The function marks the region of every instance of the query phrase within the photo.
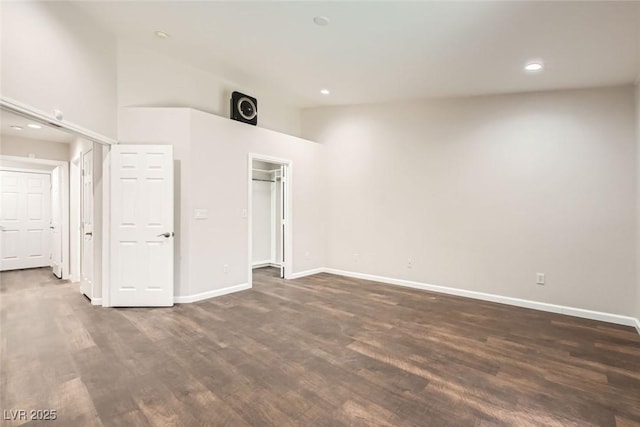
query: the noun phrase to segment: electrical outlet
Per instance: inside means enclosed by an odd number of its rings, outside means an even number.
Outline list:
[[[543,273],[537,273],[536,276],[536,284],[540,285],[544,285],[545,283],[545,274]]]
[[[194,214],[195,219],[208,219],[208,210],[206,209],[195,209]]]
[[[305,252],[305,259],[310,259],[310,252],[306,251],[308,252]]]
[[[413,265],[413,260],[410,258],[409,257],[407,264],[407,268],[411,269]]]
[[[358,252],[354,252],[353,255],[354,262],[358,263],[359,261],[359,254]]]
[[[229,271],[229,266],[228,264],[224,264],[223,267],[223,271],[226,275]]]

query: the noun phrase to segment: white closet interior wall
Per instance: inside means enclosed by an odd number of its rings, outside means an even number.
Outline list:
[[[257,161],[253,161],[252,182],[252,233],[253,238],[252,247],[252,264],[254,268],[269,266],[278,266],[281,261],[281,246],[279,228],[280,208],[281,210],[280,188],[277,184],[280,176],[280,165]]]

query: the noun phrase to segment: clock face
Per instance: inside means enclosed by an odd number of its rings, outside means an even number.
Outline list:
[[[235,91],[231,94],[230,105],[230,119],[256,126],[258,119],[257,99],[239,92]]]
[[[240,114],[244,119],[249,120],[253,119],[257,114],[257,110],[255,105],[252,100],[246,97],[243,97],[238,100],[237,104],[238,110]]]

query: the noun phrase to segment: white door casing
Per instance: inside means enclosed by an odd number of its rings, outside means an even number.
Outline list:
[[[62,168],[58,165],[51,173],[51,219],[50,223],[51,237],[51,265],[53,274],[58,278],[62,278],[63,272],[63,254],[62,215],[63,217],[61,198],[61,192]]]
[[[36,173],[0,171],[0,271],[51,266],[50,240],[51,190],[49,173]]]
[[[293,170],[293,162],[289,160],[255,153],[248,153],[248,174],[247,203],[249,216],[248,231],[248,252],[249,256],[248,271],[248,281],[251,287],[252,285],[253,228],[252,223],[253,209],[253,194],[251,190],[253,170],[253,162],[257,160],[263,162],[275,164],[283,167],[275,170],[281,174],[281,179],[275,184],[276,192],[276,207],[275,212],[278,222],[274,227],[276,236],[275,253],[278,258],[276,262],[281,269],[281,275],[286,279],[290,278],[292,274],[293,258],[292,241],[293,232],[292,229],[292,199],[291,195],[293,186],[292,182]]]
[[[81,168],[81,207],[80,211],[81,229],[81,245],[80,268],[80,291],[85,295],[91,299],[93,295],[94,254],[93,225],[93,149],[86,152],[82,153]]]
[[[273,236],[274,266],[281,267],[283,261],[282,254],[282,240],[281,242],[282,234],[281,226],[282,212],[282,195],[281,174],[281,170],[279,167],[274,174],[275,184],[274,182],[273,217],[273,224],[272,222]]]
[[[110,306],[172,306],[174,297],[173,266],[174,205],[173,184],[173,147],[164,145],[113,145],[111,149],[111,197]]]
[[[280,257],[281,261],[280,266],[280,277],[283,278],[285,277],[286,268],[286,264],[287,260],[285,256],[285,238],[287,230],[285,229],[286,223],[286,211],[287,201],[286,180],[287,176],[286,171],[286,165],[282,165],[280,169],[280,192],[281,198],[280,219]]]

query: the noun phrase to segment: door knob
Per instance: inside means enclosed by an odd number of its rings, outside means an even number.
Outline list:
[[[85,235],[90,236],[94,235],[93,234],[92,232],[86,232]]]
[[[175,236],[173,232],[166,232],[162,234],[160,234],[156,237],[163,237],[167,238]]]

